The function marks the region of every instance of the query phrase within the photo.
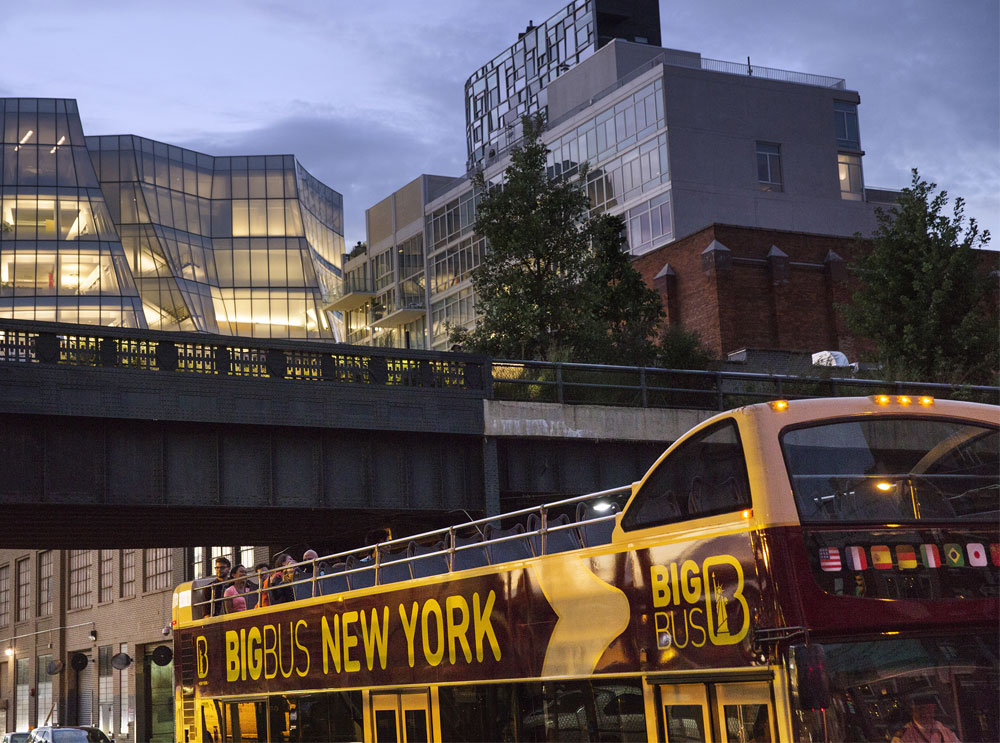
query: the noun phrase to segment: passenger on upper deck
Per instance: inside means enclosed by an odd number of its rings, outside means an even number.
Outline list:
[[[226,613],[226,607],[224,597],[226,586],[223,582],[228,580],[231,566],[230,560],[224,556],[217,556],[214,561],[215,574],[216,582],[211,585],[212,597],[211,612],[212,616],[218,616]]]
[[[224,593],[227,613],[239,612],[247,610],[247,595],[251,592],[246,580],[246,569],[241,565],[237,564],[230,572],[230,577],[236,580],[234,583],[226,588]]]
[[[275,555],[272,564],[272,571],[268,580],[268,587],[269,605],[274,605],[294,601],[294,591],[290,584],[294,581],[294,571],[292,567],[296,561],[288,554],[283,552]]]
[[[317,575],[319,566],[315,562],[318,557],[318,553],[312,549],[308,549],[303,553],[302,560],[303,564],[299,566],[295,569],[294,576],[295,581],[310,581]],[[308,585],[309,592],[314,592],[314,585]]]

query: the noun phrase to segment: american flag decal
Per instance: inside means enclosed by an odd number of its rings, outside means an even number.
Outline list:
[[[823,571],[828,572],[837,572],[841,570],[841,560],[838,548],[823,547],[819,549],[820,566]]]

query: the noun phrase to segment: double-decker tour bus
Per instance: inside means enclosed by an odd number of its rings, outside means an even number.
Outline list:
[[[213,596],[204,579],[179,586],[173,594],[177,741],[407,741],[963,741],[1000,741],[998,663],[1000,619],[1000,415],[996,406],[901,396],[867,398],[779,401],[731,410],[703,422],[671,445],[640,481],[624,489],[621,513],[613,508],[618,491],[607,491],[302,563],[297,574],[285,573],[286,600],[235,613],[212,616]]]

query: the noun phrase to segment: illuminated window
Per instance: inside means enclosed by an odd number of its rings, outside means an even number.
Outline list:
[[[840,188],[842,199],[847,200],[863,200],[863,188],[861,164],[861,156],[838,153],[838,165]]]

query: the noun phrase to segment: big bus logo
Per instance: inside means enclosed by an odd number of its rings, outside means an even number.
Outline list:
[[[195,640],[195,651],[197,672],[198,678],[205,678],[208,673],[208,646],[206,637],[198,635]]]
[[[744,578],[742,567],[738,560],[730,555],[717,555],[706,558],[700,565],[691,559],[666,565],[651,565],[651,586],[654,611],[654,624],[659,648],[664,649],[672,646],[681,649],[691,646],[699,649],[707,643],[718,646],[738,644],[748,633],[750,619],[747,601],[743,594]]]

